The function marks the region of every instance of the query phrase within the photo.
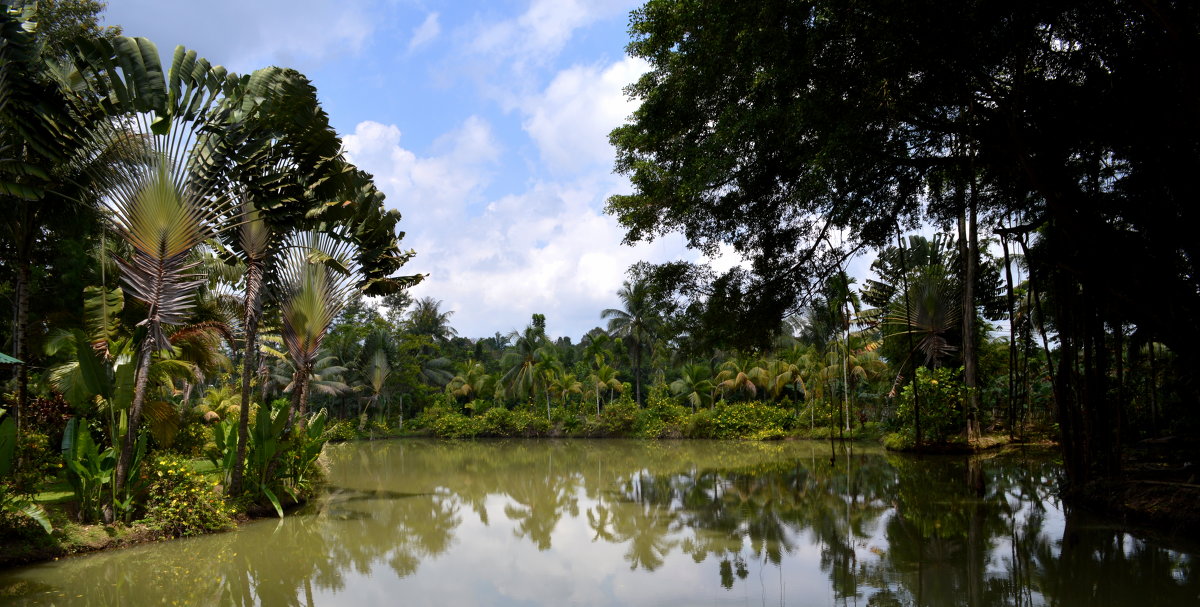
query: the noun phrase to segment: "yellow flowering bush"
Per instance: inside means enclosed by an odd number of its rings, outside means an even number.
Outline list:
[[[149,483],[144,523],[172,537],[195,535],[232,528],[236,511],[222,496],[216,483],[207,480],[193,469],[189,459],[175,454],[157,454],[146,462]]]

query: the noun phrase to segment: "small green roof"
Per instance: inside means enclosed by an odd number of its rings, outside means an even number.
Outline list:
[[[21,364],[22,361],[12,357],[0,352],[0,364]]]

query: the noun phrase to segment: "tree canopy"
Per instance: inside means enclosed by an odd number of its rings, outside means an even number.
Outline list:
[[[610,197],[608,208],[626,228],[630,243],[680,231],[692,246],[708,253],[727,242],[752,262],[743,293],[745,316],[779,318],[858,246],[881,247],[917,221],[944,225],[968,212],[986,226],[1015,225],[1037,243],[1027,257],[1035,282],[1054,297],[1066,365],[1060,365],[1060,395],[1089,404],[1063,407],[1064,441],[1082,440],[1072,451],[1106,454],[1067,463],[1079,478],[1111,472],[1117,464],[1109,455],[1113,422],[1105,387],[1107,366],[1104,325],[1128,326],[1181,352],[1200,335],[1200,281],[1195,264],[1200,243],[1189,228],[1196,223],[1200,128],[1198,73],[1200,7],[1188,1],[1136,2],[1125,0],[906,3],[769,0],[754,3],[652,0],[631,15],[629,54],[648,60],[651,69],[627,90],[641,107],[610,136],[618,151],[616,170],[631,177],[633,193]],[[772,323],[750,321],[741,326],[761,330]]]

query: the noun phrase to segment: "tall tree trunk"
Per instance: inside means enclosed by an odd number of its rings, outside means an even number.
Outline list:
[[[114,473],[113,490],[113,496],[119,496],[126,485],[138,437],[141,417],[148,385],[148,374],[154,342],[148,334],[143,340],[140,346],[139,358],[135,376],[133,400],[130,407],[125,436]],[[104,513],[105,523],[112,523],[116,514],[112,509],[106,508]]]
[[[30,282],[30,265],[27,251],[22,250],[17,273],[15,289],[15,304],[13,330],[13,356],[20,361],[17,365],[14,373],[17,387],[15,419],[16,429],[16,470],[20,470],[24,464],[24,450],[20,447],[25,430],[28,401],[28,354],[26,350],[28,319],[28,306]]]
[[[962,267],[962,351],[964,384],[968,391],[968,398],[965,404],[967,421],[966,427],[968,440],[977,440],[980,436],[977,381],[977,363],[978,357],[975,332],[975,280],[978,245],[976,223],[976,179],[973,173],[970,177],[970,192],[963,212],[958,219],[959,245]]]
[[[1080,346],[1078,337],[1081,333],[1078,316],[1084,305],[1076,283],[1062,271],[1054,274],[1056,298],[1056,318],[1060,319],[1060,343],[1057,370],[1054,376],[1060,437],[1067,477],[1071,487],[1078,487],[1090,481],[1087,447],[1080,411],[1080,395],[1077,389],[1076,373]]]
[[[237,450],[235,461],[231,476],[229,495],[238,496],[242,494],[244,481],[244,465],[249,440],[248,431],[251,396],[251,378],[259,363],[257,340],[257,333],[262,304],[262,287],[263,269],[261,260],[251,259],[248,264],[246,279],[246,297],[244,318],[245,338],[241,384],[241,411],[238,427]],[[265,401],[259,406],[268,406]]]

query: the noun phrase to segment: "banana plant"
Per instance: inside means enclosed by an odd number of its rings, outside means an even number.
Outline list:
[[[250,433],[251,441],[246,460],[251,488],[255,494],[266,497],[275,509],[279,517],[283,517],[282,506],[273,488],[279,487],[276,477],[279,456],[286,450],[287,446],[284,435],[289,417],[286,407],[266,405],[258,407],[254,423]],[[226,449],[228,449],[228,439],[226,439]]]
[[[79,505],[80,519],[86,522],[94,520],[100,516],[102,504],[113,476],[117,461],[117,452],[112,446],[100,451],[85,424],[79,424],[80,418],[74,417],[68,422],[62,444],[62,455],[67,472],[66,477],[74,492]]]
[[[231,481],[232,474],[237,456],[238,446],[237,436],[239,424],[227,419],[214,425],[212,429],[215,448],[207,453],[208,458],[223,475],[223,483],[228,486]],[[245,417],[249,418],[248,411]]]

